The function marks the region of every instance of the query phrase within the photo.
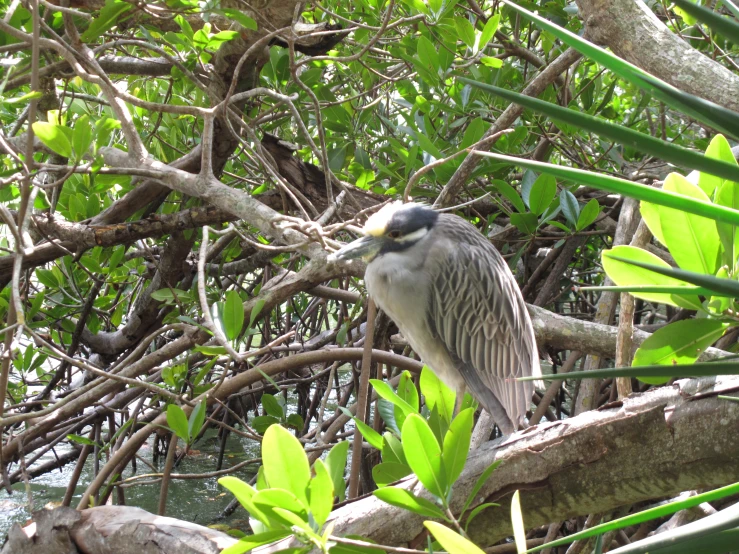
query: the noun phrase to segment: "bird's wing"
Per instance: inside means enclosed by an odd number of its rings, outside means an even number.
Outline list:
[[[521,422],[530,404],[533,388],[532,382],[517,382],[512,379],[522,376],[540,375],[539,361],[531,322],[519,289],[504,259],[476,230],[469,228],[478,235],[479,240],[451,241],[445,246],[441,245],[433,257],[436,261],[431,277],[429,311],[427,315],[430,326],[450,352],[473,395],[496,417],[494,404],[500,403],[515,427]]]

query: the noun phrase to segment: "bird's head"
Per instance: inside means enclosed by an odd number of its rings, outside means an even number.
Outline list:
[[[439,214],[429,207],[411,203],[404,204],[398,201],[387,205],[369,218],[363,228],[365,236],[352,242],[329,256],[329,261],[348,260],[361,258],[369,262],[381,255],[390,252],[399,252],[411,247],[423,238],[435,224]]]

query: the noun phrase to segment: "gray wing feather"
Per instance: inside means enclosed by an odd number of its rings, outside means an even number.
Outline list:
[[[476,229],[460,218],[441,214],[436,227],[441,238],[436,241],[428,257],[431,263],[431,290],[428,317],[429,325],[448,350],[470,391],[494,417],[499,426],[515,427],[522,422],[533,392],[533,384],[513,381],[514,377],[540,375],[539,361],[531,322],[519,289],[505,261],[496,250]]]

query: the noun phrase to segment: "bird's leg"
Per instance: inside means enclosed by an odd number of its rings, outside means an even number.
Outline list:
[[[464,397],[466,392],[466,388],[465,384],[461,384],[458,388],[456,392],[456,397],[454,410],[453,417],[456,417],[460,413],[462,405],[464,401]]]

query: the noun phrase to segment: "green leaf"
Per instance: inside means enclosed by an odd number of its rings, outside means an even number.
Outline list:
[[[734,495],[739,493],[739,482],[718,489],[662,505],[595,526],[560,539],[532,548],[528,552],[535,552],[568,544],[578,540],[582,540],[611,531],[633,526],[649,521],[665,517],[686,509],[694,507],[706,502],[711,502]]]
[[[420,60],[427,68],[432,69],[434,74],[438,72],[440,68],[439,56],[436,48],[430,40],[424,36],[419,36],[417,43],[417,53]]]
[[[455,16],[454,21],[458,36],[469,48],[474,48],[476,43],[475,30],[473,26],[467,18],[463,16]]]
[[[436,409],[440,416],[448,423],[452,421],[452,417],[455,405],[455,392],[445,385],[427,365],[424,365],[421,372],[420,379],[420,388],[425,400],[425,403],[430,412]]]
[[[504,162],[534,170],[544,172],[569,181],[586,185],[610,192],[632,197],[636,199],[682,210],[690,213],[733,224],[739,225],[739,211],[731,209],[711,203],[701,202],[685,196],[603,174],[599,174],[572,168],[517,158],[489,152],[475,151],[477,155],[487,157]]]
[[[505,182],[500,180],[494,180],[492,183],[500,194],[510,201],[519,213],[526,213],[526,208],[521,198],[515,189]]]
[[[716,320],[702,318],[674,322],[658,330],[645,340],[636,351],[632,366],[669,365],[694,363],[706,349],[723,335],[729,323]],[[667,382],[669,378],[654,379],[646,378],[639,379],[650,384],[661,384]]]
[[[723,263],[729,267],[733,267],[739,257],[739,226],[717,222],[717,228],[723,249]],[[732,181],[724,181],[718,190],[716,196],[716,203],[734,209],[739,209],[739,183]]]
[[[308,505],[306,491],[310,478],[310,466],[302,445],[298,439],[285,429],[278,425],[273,425],[265,432],[262,444],[262,458],[265,469],[265,476],[271,487],[284,489],[295,495],[304,506]]]
[[[214,12],[229,18],[237,22],[246,29],[254,30],[258,30],[258,26],[255,20],[245,14],[238,9],[224,8],[219,10],[214,10]]]
[[[282,405],[278,401],[273,395],[269,394],[263,394],[261,399],[262,405],[267,414],[272,416],[280,420],[285,417],[285,412]]]
[[[252,329],[254,326],[254,322],[261,312],[265,304],[265,299],[260,299],[255,302],[253,308],[251,309],[249,323],[249,329]]]
[[[519,229],[522,233],[529,235],[535,234],[538,227],[538,223],[539,221],[536,213],[514,213],[510,214],[510,222]]]
[[[89,116],[85,114],[76,121],[73,132],[73,148],[76,160],[80,160],[87,154],[93,139],[93,127],[89,120]]]
[[[74,434],[70,434],[66,435],[67,439],[80,444],[92,446],[96,444],[95,442],[86,437]]]
[[[461,513],[465,513],[475,500],[477,495],[494,471],[501,463],[501,459],[494,462],[483,471],[470,492]],[[534,377],[535,380],[538,377]]]
[[[205,419],[207,405],[205,401],[200,401],[191,412],[188,422],[188,434],[191,440],[193,440],[197,437],[201,430]]]
[[[413,472],[408,465],[392,462],[383,462],[372,467],[372,476],[374,481],[378,487],[385,487],[392,484],[409,475]]]
[[[317,459],[314,464],[314,469],[315,475],[311,480],[308,488],[309,508],[314,520],[318,523],[319,527],[323,526],[331,512],[333,505],[334,491],[332,479],[327,469],[322,460]]]
[[[220,554],[243,554],[257,547],[278,541],[291,535],[293,531],[285,530],[274,530],[247,536],[240,538],[238,542],[222,550]]]
[[[645,153],[653,155],[682,167],[686,167],[721,176],[726,179],[739,180],[739,167],[729,161],[712,156],[706,156],[694,151],[633,130],[627,126],[615,123],[584,113],[499,87],[460,77],[459,81],[476,87],[540,113],[544,113],[556,121],[587,130]]]
[[[601,378],[630,377],[640,378],[644,376],[649,377],[697,377],[721,375],[735,375],[739,373],[739,362],[720,362],[716,361],[681,365],[658,365],[614,368],[573,372],[559,375],[552,374],[543,376],[542,380],[549,380]],[[516,381],[529,381],[538,379],[540,377],[519,377]]]
[[[414,410],[412,406],[399,397],[391,388],[388,384],[380,380],[374,379],[369,380],[378,396],[390,402],[400,409],[401,420],[397,418],[400,412],[396,411],[395,415],[398,426],[402,427],[403,423],[402,419],[406,418],[411,414],[417,413],[417,410]]]
[[[463,470],[468,456],[472,431],[474,420],[474,409],[469,408],[460,412],[453,420],[444,438],[442,453],[442,461],[445,471],[446,478],[451,485],[455,482]]]
[[[556,181],[551,175],[545,174],[541,174],[536,180],[532,186],[528,200],[530,211],[538,216],[543,214],[547,210],[554,199],[556,192]]]
[[[484,554],[484,551],[482,550],[473,543],[447,527],[437,522],[425,521],[424,525],[439,543],[449,554]]]
[[[683,286],[687,284],[683,281],[660,275],[648,270],[642,269],[620,260],[644,262],[658,266],[669,268],[668,264],[650,252],[631,246],[623,245],[602,252],[601,259],[606,274],[619,286],[650,285]],[[671,294],[638,293],[634,292],[634,296],[650,301],[684,307],[694,305],[701,305],[698,297],[693,297]]]
[[[716,292],[739,298],[739,283],[731,279],[718,278],[711,275],[707,275],[688,271],[659,264],[646,263],[639,261],[612,256],[613,259],[622,262],[651,271],[660,275],[666,276],[674,280],[681,279],[685,282],[706,288]]]
[[[48,288],[59,288],[59,283],[54,274],[51,270],[41,269],[37,269],[35,273],[36,277],[39,281],[43,285]]]
[[[503,60],[495,57],[489,56],[484,56],[480,58],[480,62],[487,67],[495,69],[500,69],[503,65]]]
[[[133,7],[132,4],[118,0],[107,0],[97,17],[93,19],[86,31],[79,36],[83,42],[90,42],[98,39],[107,31],[117,24],[121,16]]]
[[[673,0],[674,4],[679,7],[679,9],[705,24],[714,31],[723,36],[736,45],[739,45],[739,25],[732,18],[724,17],[713,11],[688,0]]]
[[[403,465],[407,465],[407,461],[403,449],[402,444],[396,436],[389,432],[385,432],[383,435],[382,458],[383,462],[396,463]]]
[[[560,192],[560,206],[565,217],[572,227],[576,227],[578,222],[580,209],[576,197],[566,188]]]
[[[276,526],[276,522],[268,517],[264,512],[253,503],[252,499],[257,492],[252,486],[237,478],[232,476],[227,476],[219,479],[218,482],[232,493],[244,508],[249,512],[250,516],[258,520],[268,528]]]
[[[600,212],[600,207],[598,201],[593,198],[581,209],[576,226],[577,231],[581,231],[593,223],[597,218]]]
[[[382,447],[382,436],[369,425],[352,416],[350,411],[348,409],[341,407],[342,411],[348,416],[351,416],[357,428],[368,443],[374,448],[380,450]]]
[[[281,420],[270,415],[266,416],[259,416],[253,417],[251,421],[251,425],[258,433],[263,434],[272,426],[277,424],[278,426]]]
[[[513,495],[511,505],[511,520],[513,529],[513,533],[517,551],[518,554],[523,554],[527,552],[526,543],[526,535],[520,503],[520,495],[518,490],[516,490]]]
[[[223,322],[226,336],[229,340],[233,340],[238,337],[243,327],[244,319],[244,308],[239,294],[234,290],[227,291],[223,314]]]
[[[707,158],[719,160],[731,165],[737,166],[736,160],[731,150],[729,143],[723,135],[719,134],[714,136],[705,152]],[[736,181],[739,179],[727,177],[722,178],[713,175],[705,171],[701,171],[698,176],[698,184],[708,197],[712,198],[716,190],[720,189],[725,180]]]
[[[167,408],[167,423],[171,430],[180,438],[186,442],[189,442],[189,428],[187,416],[182,408],[175,404],[170,404]]]
[[[66,158],[72,157],[72,145],[65,131],[66,127],[45,122],[35,122],[32,126],[34,134],[40,139],[42,143],[56,153]]]
[[[718,267],[720,240],[716,224],[713,220],[666,207],[659,207],[660,225],[664,243],[679,266],[686,270],[713,275]],[[697,186],[692,184],[684,176],[672,172],[665,180],[663,190],[670,191],[697,199],[703,202],[711,202],[707,195]]]
[[[499,25],[500,19],[500,11],[493,16],[488,19],[483,28],[475,53],[484,49],[492,39]]]
[[[326,467],[332,480],[335,494],[339,499],[339,501],[343,501],[345,496],[345,482],[344,478],[349,444],[348,440],[336,444],[329,452],[325,461]]]
[[[417,414],[409,414],[402,427],[401,439],[404,451],[408,464],[427,490],[439,498],[446,498],[448,490],[448,483],[444,474],[444,469],[441,459],[441,449],[439,443],[425,420]]]
[[[401,375],[397,391],[398,396],[412,407],[415,412],[418,412],[419,408],[419,399],[418,392],[411,376],[410,372],[406,370]]]
[[[269,518],[277,521],[288,528],[296,524],[300,525],[307,522],[308,516],[306,507],[307,501],[304,503],[295,495],[290,491],[280,488],[271,488],[257,491],[251,499],[254,505],[264,513]],[[298,518],[291,517],[290,513]],[[275,430],[280,426],[274,426]],[[278,510],[284,510],[287,514],[283,512]]]
[[[373,495],[390,505],[406,509],[422,516],[442,519],[446,519],[444,513],[433,503],[423,498],[415,496],[407,490],[395,487],[384,487],[373,491]]]
[[[556,36],[566,44],[574,48],[586,56],[611,70],[614,74],[633,83],[675,109],[706,123],[710,126],[731,136],[739,136],[739,114],[713,103],[683,92],[659,80],[630,63],[591,43],[571,32],[519,6],[511,0],[503,0],[507,6]]]

